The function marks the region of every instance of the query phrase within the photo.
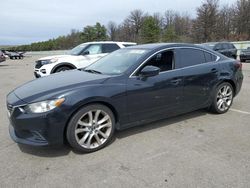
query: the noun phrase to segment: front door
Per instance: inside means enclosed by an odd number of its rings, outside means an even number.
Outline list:
[[[146,62],[132,77],[128,78],[127,85],[127,104],[130,120],[132,122],[143,120],[149,120],[162,117],[167,117],[170,113],[172,114],[178,107],[179,103],[182,93],[182,78],[179,70],[175,70],[175,56],[173,50],[169,50],[160,52],[155,55]],[[161,70],[160,74],[152,77],[142,78],[140,75],[140,71],[147,65],[158,66]]]

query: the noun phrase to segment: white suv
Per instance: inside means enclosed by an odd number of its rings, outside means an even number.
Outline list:
[[[126,42],[121,42],[106,41],[102,42],[90,42],[81,44],[72,49],[69,53],[69,55],[64,55],[50,56],[42,58],[36,61],[35,69],[34,73],[36,78],[45,76],[58,72],[79,68],[83,68],[93,63],[99,59],[112,52],[118,49],[130,46],[136,45],[136,43]]]

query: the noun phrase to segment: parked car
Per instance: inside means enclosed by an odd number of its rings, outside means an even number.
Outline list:
[[[248,49],[241,50],[240,57],[240,61],[243,62],[247,62],[245,61],[250,60],[250,47],[246,48]]]
[[[41,146],[59,144],[67,142],[74,148],[83,152],[91,152],[103,148],[111,139],[115,131],[192,111],[205,108],[209,108],[214,112],[221,114],[227,112],[232,104],[234,98],[240,91],[243,79],[241,62],[226,57],[214,51],[201,47],[189,44],[149,44],[120,49],[104,57],[88,67],[56,74],[26,83],[7,95],[7,105],[10,123],[10,134],[13,140],[19,143]]]
[[[6,60],[6,58],[3,52],[0,50],[0,62],[2,62]]]
[[[4,50],[3,53],[4,51],[5,56],[7,56],[11,59],[22,59],[24,57],[24,53],[26,52],[20,52],[8,51]]]
[[[207,47],[208,47],[213,50],[218,52],[228,57],[236,59],[237,57],[237,50],[236,48],[232,43],[228,42],[212,42],[210,43],[204,43],[202,44],[206,46]]]
[[[35,69],[34,73],[36,78],[45,76],[58,72],[79,68],[83,68],[89,65],[108,54],[118,49],[134,45],[136,45],[136,43],[124,42],[120,42],[107,41],[103,42],[92,42],[84,43],[72,49],[69,53],[69,55],[63,55],[51,56],[42,58],[37,61],[36,62]]]

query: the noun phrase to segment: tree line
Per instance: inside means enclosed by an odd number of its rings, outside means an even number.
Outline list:
[[[250,0],[238,0],[231,5],[225,5],[221,7],[219,4],[219,0],[205,0],[196,10],[196,17],[192,18],[187,14],[178,12],[173,10],[167,10],[163,13],[156,13],[150,14],[138,9],[131,11],[129,15],[119,24],[111,21],[105,26],[98,22],[94,25],[84,27],[82,31],[72,30],[70,34],[46,41],[33,43],[29,45],[23,45],[12,48],[12,50],[25,51],[59,50],[69,49],[81,43],[92,41],[103,41],[107,40],[118,41],[124,41],[135,42],[139,44],[143,43],[164,42],[183,42],[200,43],[214,41],[220,41],[225,40],[229,41],[250,40]]]

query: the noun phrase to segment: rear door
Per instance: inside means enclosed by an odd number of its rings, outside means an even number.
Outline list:
[[[183,80],[183,94],[182,103],[186,109],[196,109],[201,107],[205,105],[208,101],[211,89],[214,84],[217,83],[218,71],[218,64],[214,61],[216,61],[217,56],[214,55],[206,51],[200,49],[188,48],[182,48],[177,50],[178,55],[180,58]]]

